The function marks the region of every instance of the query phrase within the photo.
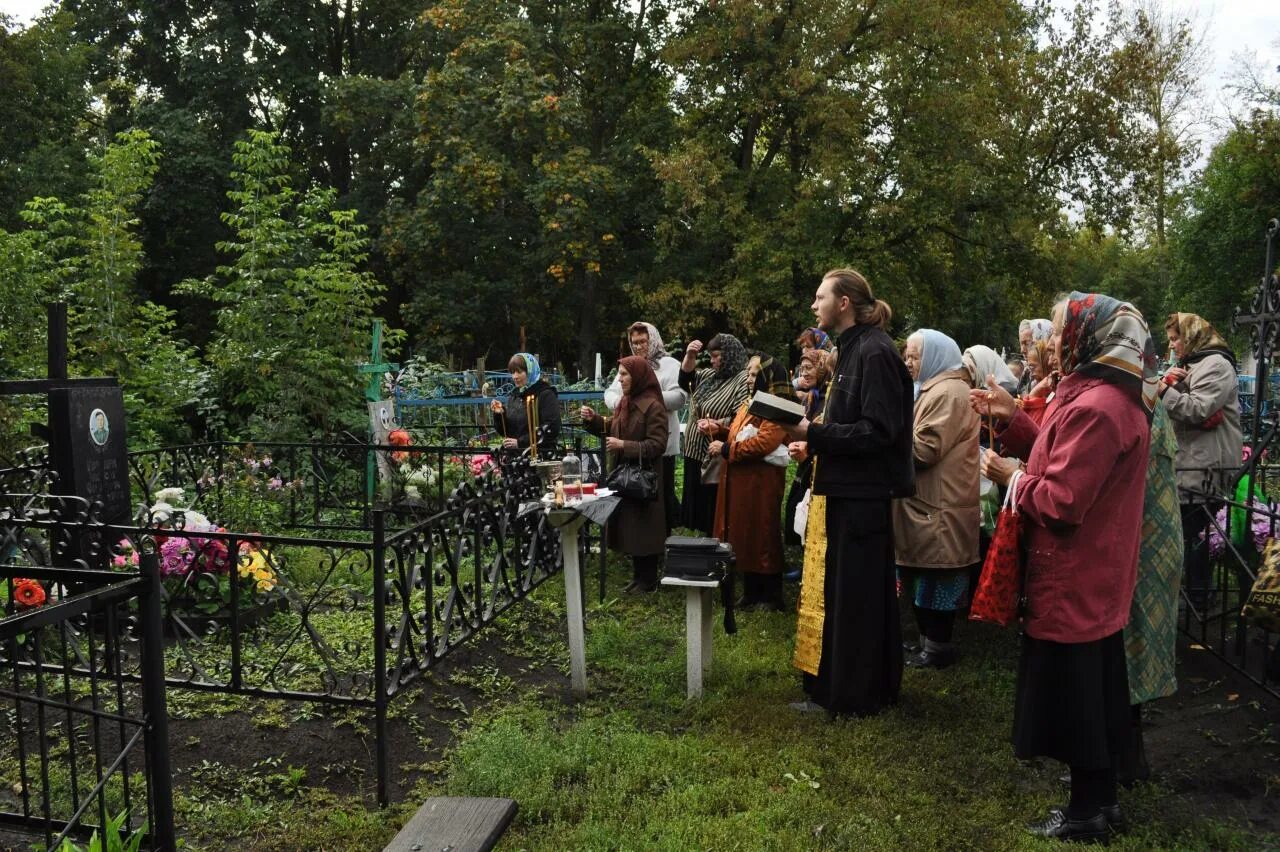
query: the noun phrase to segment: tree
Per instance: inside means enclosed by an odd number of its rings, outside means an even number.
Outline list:
[[[0,148],[0,228],[18,228],[24,203],[34,197],[74,198],[84,190],[89,169],[85,157],[93,126],[89,103],[91,94],[85,83],[88,50],[73,37],[70,15],[56,13],[42,17],[25,29],[17,30],[8,18],[0,14],[0,127],[4,127],[4,144]]]
[[[1172,228],[1169,309],[1200,313],[1224,331],[1229,330],[1232,309],[1249,303],[1263,269],[1264,227],[1280,210],[1280,114],[1258,109],[1251,118],[1235,127],[1212,149],[1205,168],[1192,187],[1188,199],[1189,212]]]
[[[877,293],[896,307],[899,328],[933,325],[969,342],[1012,342],[1017,315],[1039,314],[1063,280],[1046,243],[1058,233],[1063,199],[1078,206],[1087,221],[1124,227],[1131,216],[1126,188],[1137,155],[1136,128],[1129,109],[1136,72],[1117,13],[1101,16],[1092,3],[1080,3],[1060,25],[1047,7],[992,0],[964,2],[809,2],[728,0],[713,4],[693,4],[666,52],[679,77],[680,141],[654,159],[666,191],[667,210],[659,226],[662,264],[639,298],[680,330],[733,328],[765,348],[775,349],[811,319],[807,309],[821,274],[832,266],[856,265],[869,275]]]
[[[618,328],[628,320],[621,288],[645,267],[659,195],[646,150],[665,144],[670,126],[669,83],[658,62],[657,46],[666,24],[666,7],[660,3],[565,2],[550,5],[449,0],[427,12],[445,63],[426,73],[419,98],[419,150],[431,169],[420,194],[393,207],[384,245],[408,299],[406,313],[421,343],[468,358],[488,353],[495,344],[503,355],[517,347],[523,328],[532,336],[528,345],[552,361],[570,355],[584,371],[601,342],[601,328]],[[472,297],[459,303],[459,291]]]
[[[362,415],[360,385],[354,366],[362,357],[383,288],[366,272],[360,271],[366,258],[367,238],[353,211],[337,209],[335,190],[313,186],[300,194],[292,188],[290,151],[273,132],[252,131],[237,146],[230,198],[235,208],[222,216],[233,235],[217,247],[231,259],[207,279],[186,281],[179,290],[213,302],[216,306],[216,328],[206,352],[222,420],[213,426],[259,438],[298,438],[352,428]]]

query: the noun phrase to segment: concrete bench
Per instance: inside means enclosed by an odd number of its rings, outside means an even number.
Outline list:
[[[514,818],[518,807],[513,800],[500,798],[435,797],[428,799],[386,847],[383,852],[484,852],[493,849]]]
[[[721,586],[719,580],[689,580],[677,577],[663,577],[660,583],[664,586],[684,588],[686,592],[687,698],[692,699],[702,696],[703,690],[703,676],[712,663],[712,620],[714,604],[713,592]]]

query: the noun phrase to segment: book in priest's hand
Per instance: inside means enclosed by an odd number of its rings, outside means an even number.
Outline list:
[[[748,408],[749,414],[771,421],[787,425],[795,425],[800,423],[805,416],[805,407],[796,400],[789,399],[762,391],[756,391]]]

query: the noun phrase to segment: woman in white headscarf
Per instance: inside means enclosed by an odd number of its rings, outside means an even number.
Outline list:
[[[967,371],[973,388],[986,389],[986,380],[988,375],[993,375],[999,385],[1013,395],[1017,395],[1018,383],[999,354],[989,347],[982,345],[976,345],[964,350],[962,357],[964,367]]]
[[[956,610],[968,587],[970,567],[977,562],[980,524],[978,416],[969,404],[970,378],[955,340],[937,330],[921,329],[908,338],[904,356],[915,383],[916,399],[913,411],[913,453],[917,486],[913,497],[893,501],[894,545],[902,594],[910,595],[921,638],[921,652],[907,660],[909,667],[944,668],[956,661],[952,635]]]

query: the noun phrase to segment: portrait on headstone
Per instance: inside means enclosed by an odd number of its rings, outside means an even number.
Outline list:
[[[105,413],[101,408],[96,408],[90,413],[89,420],[89,433],[92,440],[97,446],[105,446],[109,438],[109,422]]]
[[[368,403],[372,435],[374,444],[384,446],[390,444],[390,433],[398,428],[395,418],[394,402],[389,400]],[[376,455],[380,477],[385,481],[391,477],[392,471],[389,455],[387,451],[379,451]]]

